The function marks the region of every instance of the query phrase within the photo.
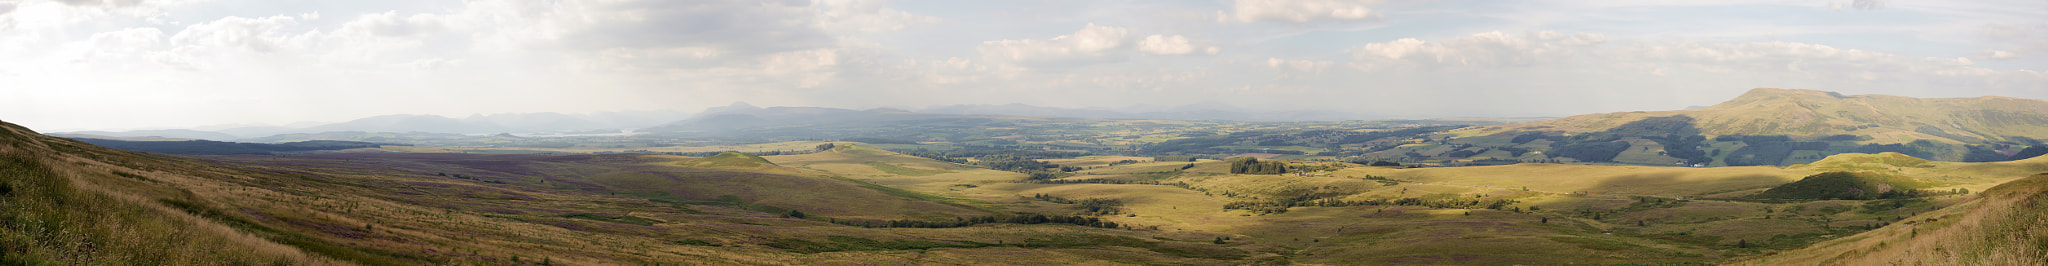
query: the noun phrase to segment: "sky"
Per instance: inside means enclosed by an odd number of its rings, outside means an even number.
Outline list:
[[[1787,88],[1919,97],[2048,96],[2048,1],[1795,1],[1452,1],[1236,0],[1177,1],[729,0],[351,0],[0,0],[0,119],[44,131],[173,128],[226,124],[281,124],[309,121],[342,121],[375,115],[426,114],[462,117],[474,114],[677,109],[691,112],[741,101],[758,106],[882,107],[915,108],[960,104],[1021,104],[1069,108],[1129,108],[1221,103],[1253,110],[1322,110],[1401,118],[1558,116],[1713,105],[1756,87]]]

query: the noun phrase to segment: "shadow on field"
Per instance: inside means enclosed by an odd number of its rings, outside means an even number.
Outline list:
[[[1770,187],[1789,182],[1780,177],[1757,174],[1710,178],[1688,177],[1683,173],[1654,173],[1625,175],[1607,179],[1592,187],[1591,191],[1607,193],[1620,193],[1671,196],[1696,195]]]

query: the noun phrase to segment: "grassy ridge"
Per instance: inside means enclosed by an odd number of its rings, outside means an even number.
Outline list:
[[[1793,199],[1824,200],[1841,199],[1864,200],[1884,198],[1903,197],[1903,192],[1930,187],[1929,184],[1907,177],[1870,173],[1828,172],[1805,177],[1799,181],[1771,188],[1752,197],[1762,199]]]
[[[1743,260],[1736,264],[1753,265],[1822,264],[1836,265],[1931,264],[1981,265],[2039,265],[2048,259],[2048,193],[2048,173],[2001,184],[1954,206],[1913,216],[1880,229],[1817,244],[1801,249]]]
[[[0,122],[0,140],[7,144],[0,147],[0,207],[0,235],[0,264],[23,265],[129,264],[138,265],[242,264],[247,265],[282,264],[324,264],[329,262],[309,259],[289,248],[234,233],[230,230],[144,202],[108,194],[90,184],[79,184],[81,178],[95,178],[92,173],[51,167],[51,161],[64,155],[35,150],[47,139],[15,125]],[[114,178],[109,175],[98,178]]]
[[[1601,131],[1644,118],[1683,115],[1698,119],[1698,128],[1706,135],[1787,135],[1818,136],[1847,134],[1870,137],[1874,143],[1904,143],[1919,139],[1927,139],[1950,143],[1989,140],[2006,140],[2013,136],[2048,140],[2048,101],[2003,97],[1943,98],[1926,99],[1883,95],[1861,95],[1847,96],[1824,91],[1759,88],[1723,103],[1697,110],[1592,114],[1526,124],[1475,128],[1464,135],[1485,135],[1512,130],[1561,131],[1577,133]]]

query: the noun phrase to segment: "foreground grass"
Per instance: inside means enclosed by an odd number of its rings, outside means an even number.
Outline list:
[[[164,265],[231,264],[237,265],[324,264],[329,262],[308,258],[294,249],[237,233],[233,230],[143,201],[114,194],[83,180],[123,178],[104,173],[98,174],[50,166],[68,164],[62,155],[31,150],[40,144],[27,140],[32,137],[10,128],[0,128],[0,139],[8,142],[0,146],[0,264],[17,265]]]

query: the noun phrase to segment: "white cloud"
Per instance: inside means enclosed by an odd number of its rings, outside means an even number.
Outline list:
[[[1180,35],[1151,35],[1138,42],[1138,50],[1142,52],[1159,55],[1184,55],[1193,53],[1197,51],[1199,47],[1191,43],[1190,40]],[[1205,53],[1211,55],[1216,54],[1221,51],[1219,47],[1211,46],[1199,49]]]
[[[1854,0],[1850,1],[1837,1],[1828,3],[1832,11],[1842,11],[1846,9],[1863,10],[1874,10],[1884,8],[1886,4],[1882,1],[1876,0]]]
[[[1127,41],[1128,30],[1124,28],[1096,25],[1091,23],[1073,34],[1059,36],[1043,40],[1032,39],[985,41],[975,49],[991,60],[1031,65],[1089,63],[1123,60],[1126,56],[1124,48]]]
[[[164,41],[163,31],[153,28],[129,28],[120,30],[93,34],[87,41],[92,44],[92,49],[87,55],[88,57],[118,55],[131,54],[151,50],[161,45]]]
[[[170,38],[172,44],[183,47],[223,47],[238,48],[258,52],[272,52],[297,46],[295,36],[282,32],[284,28],[298,24],[296,18],[288,16],[273,16],[260,18],[228,17],[209,22],[197,24],[187,27]]]
[[[1217,11],[1218,22],[1275,22],[1302,23],[1343,20],[1359,20],[1378,19],[1383,16],[1370,8],[1379,1],[1367,0],[1235,0],[1232,12]]]
[[[1978,53],[1980,58],[1991,59],[1997,60],[2018,58],[2022,56],[2020,53],[2011,51],[2001,50],[1986,50]]]
[[[343,25],[340,31],[344,32],[355,31],[365,32],[372,36],[397,38],[416,37],[439,32],[446,30],[441,17],[434,14],[418,14],[402,17],[393,12],[386,12],[364,15]],[[317,15],[300,17],[303,19],[309,17],[317,19]]]
[[[1605,42],[1605,35],[1586,33],[1567,34],[1558,32],[1546,31],[1517,36],[1496,31],[1482,33],[1435,42],[1429,42],[1412,38],[1407,38],[1381,43],[1370,43],[1351,50],[1354,59],[1353,66],[1367,71],[1394,68],[1461,69],[1512,66],[1522,66],[1572,60],[1591,47]]]
[[[1335,63],[1331,61],[1303,60],[1289,60],[1277,58],[1269,58],[1265,65],[1270,68],[1278,70],[1316,74],[1320,74],[1328,70]]]
[[[819,10],[817,14],[820,27],[833,32],[857,32],[868,33],[899,30],[915,25],[937,23],[944,20],[934,17],[918,15],[894,9],[885,8],[886,1],[872,0],[817,0],[811,5]]]
[[[1978,30],[1979,37],[1990,42],[1995,45],[2007,48],[2003,49],[1979,52],[1978,57],[1988,59],[2011,59],[2038,52],[2048,51],[2048,23],[2025,24],[1991,23],[1983,26]]]

